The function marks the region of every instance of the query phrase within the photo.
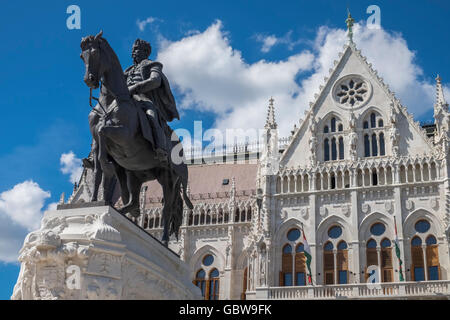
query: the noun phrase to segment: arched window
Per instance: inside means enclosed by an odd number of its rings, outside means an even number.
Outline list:
[[[304,254],[304,247],[302,243],[298,243],[296,247],[295,260],[295,285],[298,286],[302,286],[306,285],[306,258]]]
[[[337,160],[337,153],[336,138],[333,137],[332,140],[332,149],[331,147],[332,153],[332,160]]]
[[[202,209],[200,216],[200,223],[202,226],[205,222],[205,214],[203,210]]]
[[[370,157],[370,146],[369,135],[366,134],[364,137],[364,147],[365,157]]]
[[[329,121],[324,124],[323,130],[324,134],[323,141],[323,146],[324,150],[323,155],[324,161],[328,161],[332,160],[334,161],[338,159],[344,159],[344,154],[343,150],[344,146],[343,144],[335,132],[343,132],[343,125],[341,121],[337,116],[332,116]],[[340,151],[342,147],[342,152]]]
[[[150,218],[149,223],[149,227],[150,229],[154,228],[154,218],[152,218],[154,217]]]
[[[335,284],[334,283],[334,262],[333,245],[329,240],[324,246],[324,279],[325,285]]]
[[[366,247],[366,272],[365,270],[366,282],[370,275],[367,271],[367,267],[370,266],[375,265],[373,266],[378,266],[378,261],[377,248],[376,250],[377,245],[376,241],[373,239],[371,239],[367,242]]]
[[[240,211],[238,207],[237,209],[236,207],[235,214],[234,222],[239,222],[240,215]],[[285,190],[284,190],[285,192],[287,191]]]
[[[329,144],[329,140],[327,137],[324,141],[324,161],[328,161],[330,160],[330,156],[329,152],[330,152]]]
[[[218,300],[219,296],[219,272],[217,269],[213,269],[210,273],[209,275],[208,286],[207,286],[209,290],[208,295],[208,299],[206,300]]]
[[[203,268],[197,271],[195,278],[193,283],[201,289],[201,293],[205,300],[217,300],[219,296],[219,271],[213,267],[214,259],[213,255],[207,253],[202,260],[202,264]],[[210,270],[208,274],[206,273]]]
[[[375,113],[371,113],[370,118],[371,128],[375,128],[376,126],[376,117]]]
[[[440,278],[440,266],[439,261],[438,246],[436,238],[432,235],[429,235],[426,240],[426,254],[427,264],[428,276],[428,280],[439,280]]]
[[[425,279],[424,265],[424,261],[422,245],[422,241],[419,236],[415,236],[411,241],[411,249],[412,265],[411,267],[412,277],[414,281],[424,281]]]
[[[393,280],[393,270],[392,253],[392,249],[391,242],[389,239],[385,238],[381,241],[381,281],[384,282],[392,282]]]
[[[373,133],[372,136],[372,156],[376,156],[378,155],[377,146],[377,137],[375,133]]]
[[[342,160],[344,159],[344,142],[343,137],[339,137],[339,159]]]
[[[304,247],[301,241],[301,232],[298,228],[294,228],[287,231],[286,237],[289,243],[284,245],[282,251],[282,264],[279,281],[280,281],[280,286],[301,286],[306,285],[306,258],[304,254]],[[293,248],[296,250],[293,253]]]
[[[386,154],[385,145],[384,120],[377,111],[372,112],[364,119],[363,124],[364,146],[364,156],[367,157],[383,156]]]
[[[293,285],[292,272],[292,249],[291,245],[287,244],[283,247],[282,254],[282,269],[280,273],[280,286],[291,286]]]
[[[331,130],[332,134],[334,132],[336,132],[336,118],[333,117],[331,120]]]
[[[337,261],[338,283],[341,284],[347,284],[348,282],[348,254],[347,243],[343,240],[338,243],[337,250],[337,257],[336,261]]]
[[[195,283],[193,284],[197,286],[201,289],[201,293],[204,298],[205,298],[206,290],[206,278],[205,280],[206,275],[205,271],[202,269],[200,269],[196,274],[195,280],[193,282]]]
[[[380,156],[384,156],[385,154],[385,149],[384,134],[382,131],[379,135],[380,152]]]

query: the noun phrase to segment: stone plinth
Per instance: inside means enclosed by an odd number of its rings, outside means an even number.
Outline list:
[[[189,274],[189,268],[177,255],[128,219],[109,206],[99,206],[65,209],[47,212],[43,218],[40,229],[27,235],[20,253],[21,270],[11,298],[16,299],[201,299],[200,289],[192,284]]]

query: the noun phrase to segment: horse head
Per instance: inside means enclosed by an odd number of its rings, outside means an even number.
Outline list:
[[[105,41],[102,37],[103,32],[101,31],[95,36],[88,36],[83,38],[80,45],[82,50],[80,56],[83,61],[85,65],[85,70],[84,81],[88,87],[95,89],[99,88],[99,82],[101,78],[104,71],[104,65],[102,62],[102,48]]]

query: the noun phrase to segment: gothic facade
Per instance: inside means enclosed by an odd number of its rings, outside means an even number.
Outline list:
[[[270,101],[265,129],[263,150],[233,150],[238,157],[230,164],[193,164],[189,166],[189,194],[194,204],[193,211],[186,209],[179,237],[170,241],[170,248],[190,265],[192,281],[201,288],[205,299],[303,299],[347,297],[354,298],[450,296],[449,219],[450,215],[449,162],[450,116],[439,77],[437,78],[433,125],[422,126],[417,123],[356,47],[350,38],[301,121],[287,140],[278,137],[273,100]],[[142,214],[135,222],[156,237],[161,237],[161,189],[153,182],[143,186],[141,200]],[[87,169],[71,198],[70,202],[87,201],[89,194],[89,173]],[[305,251],[306,238],[312,255],[309,272]],[[379,286],[366,285],[373,277]]]

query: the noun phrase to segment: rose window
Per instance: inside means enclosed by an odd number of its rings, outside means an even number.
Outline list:
[[[361,79],[350,78],[343,81],[337,86],[336,91],[336,98],[339,103],[349,106],[354,107],[359,105],[365,101],[369,91],[367,83]]]

